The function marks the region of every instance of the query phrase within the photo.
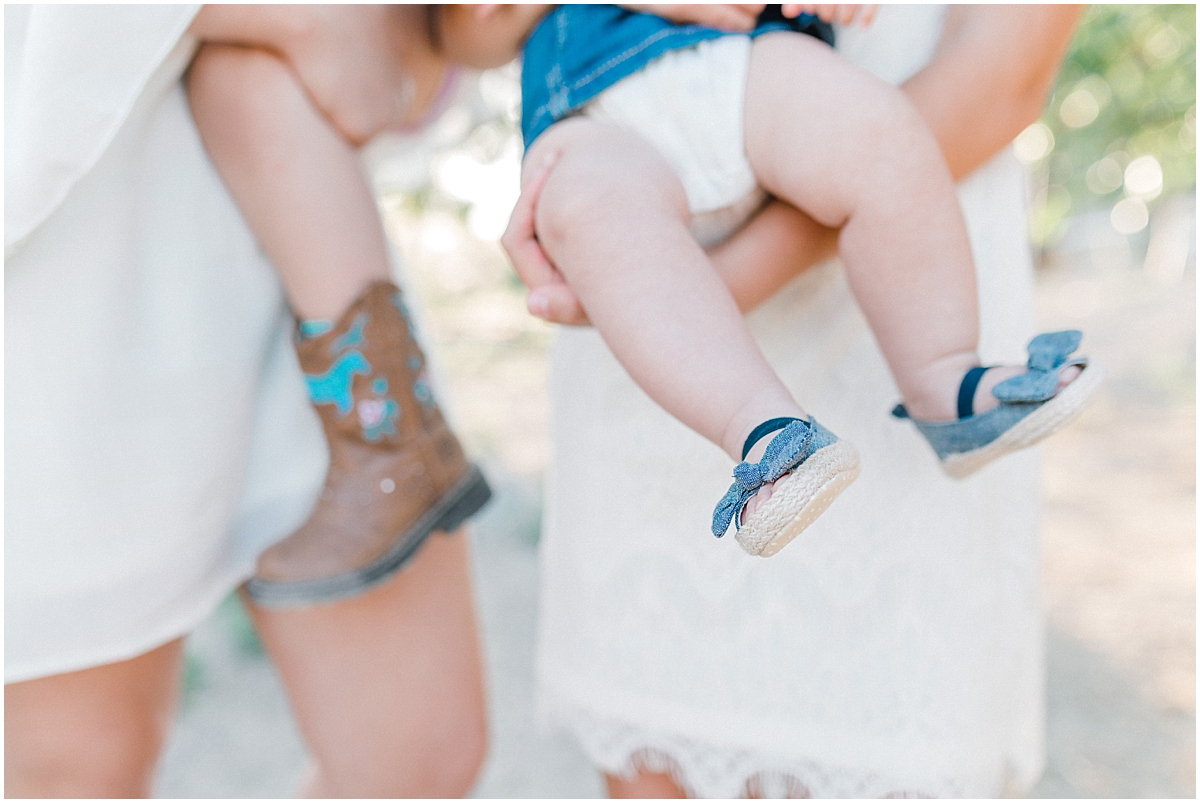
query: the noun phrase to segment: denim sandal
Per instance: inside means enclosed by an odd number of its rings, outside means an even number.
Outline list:
[[[743,461],[734,468],[734,483],[719,503],[713,515],[712,530],[716,537],[723,537],[731,522],[735,525],[737,542],[750,555],[765,557],[774,555],[812,523],[859,474],[859,458],[854,448],[810,418],[807,422],[793,418],[776,418],[759,425],[748,437],[742,452]],[[791,473],[792,477],[776,486],[772,495],[742,526],[740,519],[745,504],[765,484]],[[759,463],[745,463],[744,458],[760,439],[778,430]]]
[[[903,405],[896,405],[891,414],[899,418],[909,418],[937,453],[945,473],[955,478],[965,478],[998,457],[1034,444],[1062,428],[1083,410],[1102,380],[1104,372],[1100,363],[1086,358],[1069,359],[1081,341],[1082,334],[1078,329],[1038,335],[1028,345],[1027,372],[998,383],[991,393],[1000,401],[997,407],[977,415],[973,412],[973,400],[977,386],[984,373],[994,366],[972,368],[964,377],[958,393],[958,420],[944,423],[911,419]],[[1058,390],[1060,370],[1068,366],[1079,366],[1083,370],[1070,384]]]

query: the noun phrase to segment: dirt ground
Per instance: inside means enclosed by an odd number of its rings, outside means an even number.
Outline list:
[[[1162,209],[1150,236],[1148,260],[1130,253],[1102,220],[1081,221],[1069,252],[1051,255],[1038,283],[1039,316],[1046,327],[1077,326],[1087,332],[1087,351],[1102,358],[1111,373],[1101,396],[1075,424],[1045,444],[1044,584],[1048,617],[1049,707],[1049,768],[1034,795],[1102,797],[1192,797],[1195,793],[1195,308],[1194,237],[1189,260],[1186,233],[1194,226],[1195,202],[1183,200]],[[1171,239],[1177,240],[1174,255],[1163,253]]]
[[[1086,330],[1085,351],[1102,359],[1110,372],[1101,396],[1075,424],[1045,445],[1044,589],[1047,614],[1048,765],[1032,797],[1195,797],[1195,202],[1188,197],[1161,207],[1148,232],[1129,241],[1114,234],[1106,218],[1078,218],[1059,249],[1045,256],[1037,290],[1041,329],[1076,327]],[[410,263],[425,266],[415,283],[426,303],[459,426],[500,492],[474,533],[474,564],[490,682],[493,729],[492,753],[473,795],[480,797],[596,797],[602,792],[598,777],[573,745],[560,736],[537,732],[532,719],[532,661],[536,608],[536,549],[539,521],[539,476],[547,457],[544,353],[552,331],[525,315],[520,293],[494,246],[480,243],[450,249],[464,234],[456,220],[444,218],[397,230]],[[180,721],[164,759],[157,791],[165,797],[288,797],[296,793],[307,759],[278,682],[236,603],[230,600],[189,641],[187,690]]]

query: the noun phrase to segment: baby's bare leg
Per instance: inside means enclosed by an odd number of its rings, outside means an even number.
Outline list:
[[[908,408],[916,418],[954,419],[956,387],[966,370],[977,363],[978,319],[975,273],[965,225],[950,176],[934,138],[902,92],[854,66],[814,39],[790,34],[770,34],[759,38],[753,47],[746,102],[746,151],[762,186],[827,225],[842,228],[839,247],[853,292],[872,328]]]
[[[637,383],[668,412],[740,461],[743,441],[757,424],[774,417],[805,415],[762,357],[728,291],[687,229],[688,209],[681,182],[653,148],[631,134],[594,121],[573,119],[556,124],[535,142],[525,162],[537,165],[543,153],[555,150],[563,153],[542,189],[535,221],[539,239],[614,353]]]
[[[188,89],[193,115],[210,156],[261,245],[279,273],[293,311],[302,319],[334,319],[373,282],[390,278],[387,246],[377,208],[355,151],[318,112],[284,63],[265,51],[208,44],[201,49],[188,75]]]

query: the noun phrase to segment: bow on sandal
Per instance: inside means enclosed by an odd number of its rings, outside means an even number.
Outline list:
[[[1090,400],[1103,378],[1103,368],[1096,360],[1069,357],[1080,345],[1082,334],[1078,329],[1038,335],[1029,344],[1026,372],[998,383],[991,391],[1000,403],[996,407],[976,415],[972,407],[975,390],[984,373],[995,366],[972,368],[964,377],[958,393],[958,420],[944,423],[911,419],[903,405],[897,405],[891,413],[898,418],[909,418],[937,453],[944,471],[954,478],[966,477],[998,457],[1034,444],[1062,428],[1079,414]],[[1082,371],[1071,383],[1059,389],[1061,368],[1078,365]]]
[[[748,554],[765,557],[773,555],[803,531],[858,476],[859,464],[856,450],[812,419],[779,418],[764,422],[750,434],[743,449],[743,459],[759,440],[772,432],[779,431],[768,445],[762,459],[758,463],[741,462],[734,469],[734,482],[718,504],[713,515],[712,530],[715,537],[722,537],[732,521],[736,530],[735,539]],[[779,480],[789,474],[788,478],[775,487],[772,496],[747,519],[743,526],[741,514],[746,504],[765,484]]]

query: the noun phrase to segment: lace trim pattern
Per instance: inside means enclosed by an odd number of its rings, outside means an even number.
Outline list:
[[[630,781],[642,772],[666,774],[693,798],[922,798],[967,796],[950,778],[929,788],[914,789],[870,772],[782,758],[754,751],[714,746],[674,733],[652,730],[633,724],[602,718],[581,708],[560,703],[547,713],[549,721],[567,730],[575,738],[591,762],[604,773]]]

